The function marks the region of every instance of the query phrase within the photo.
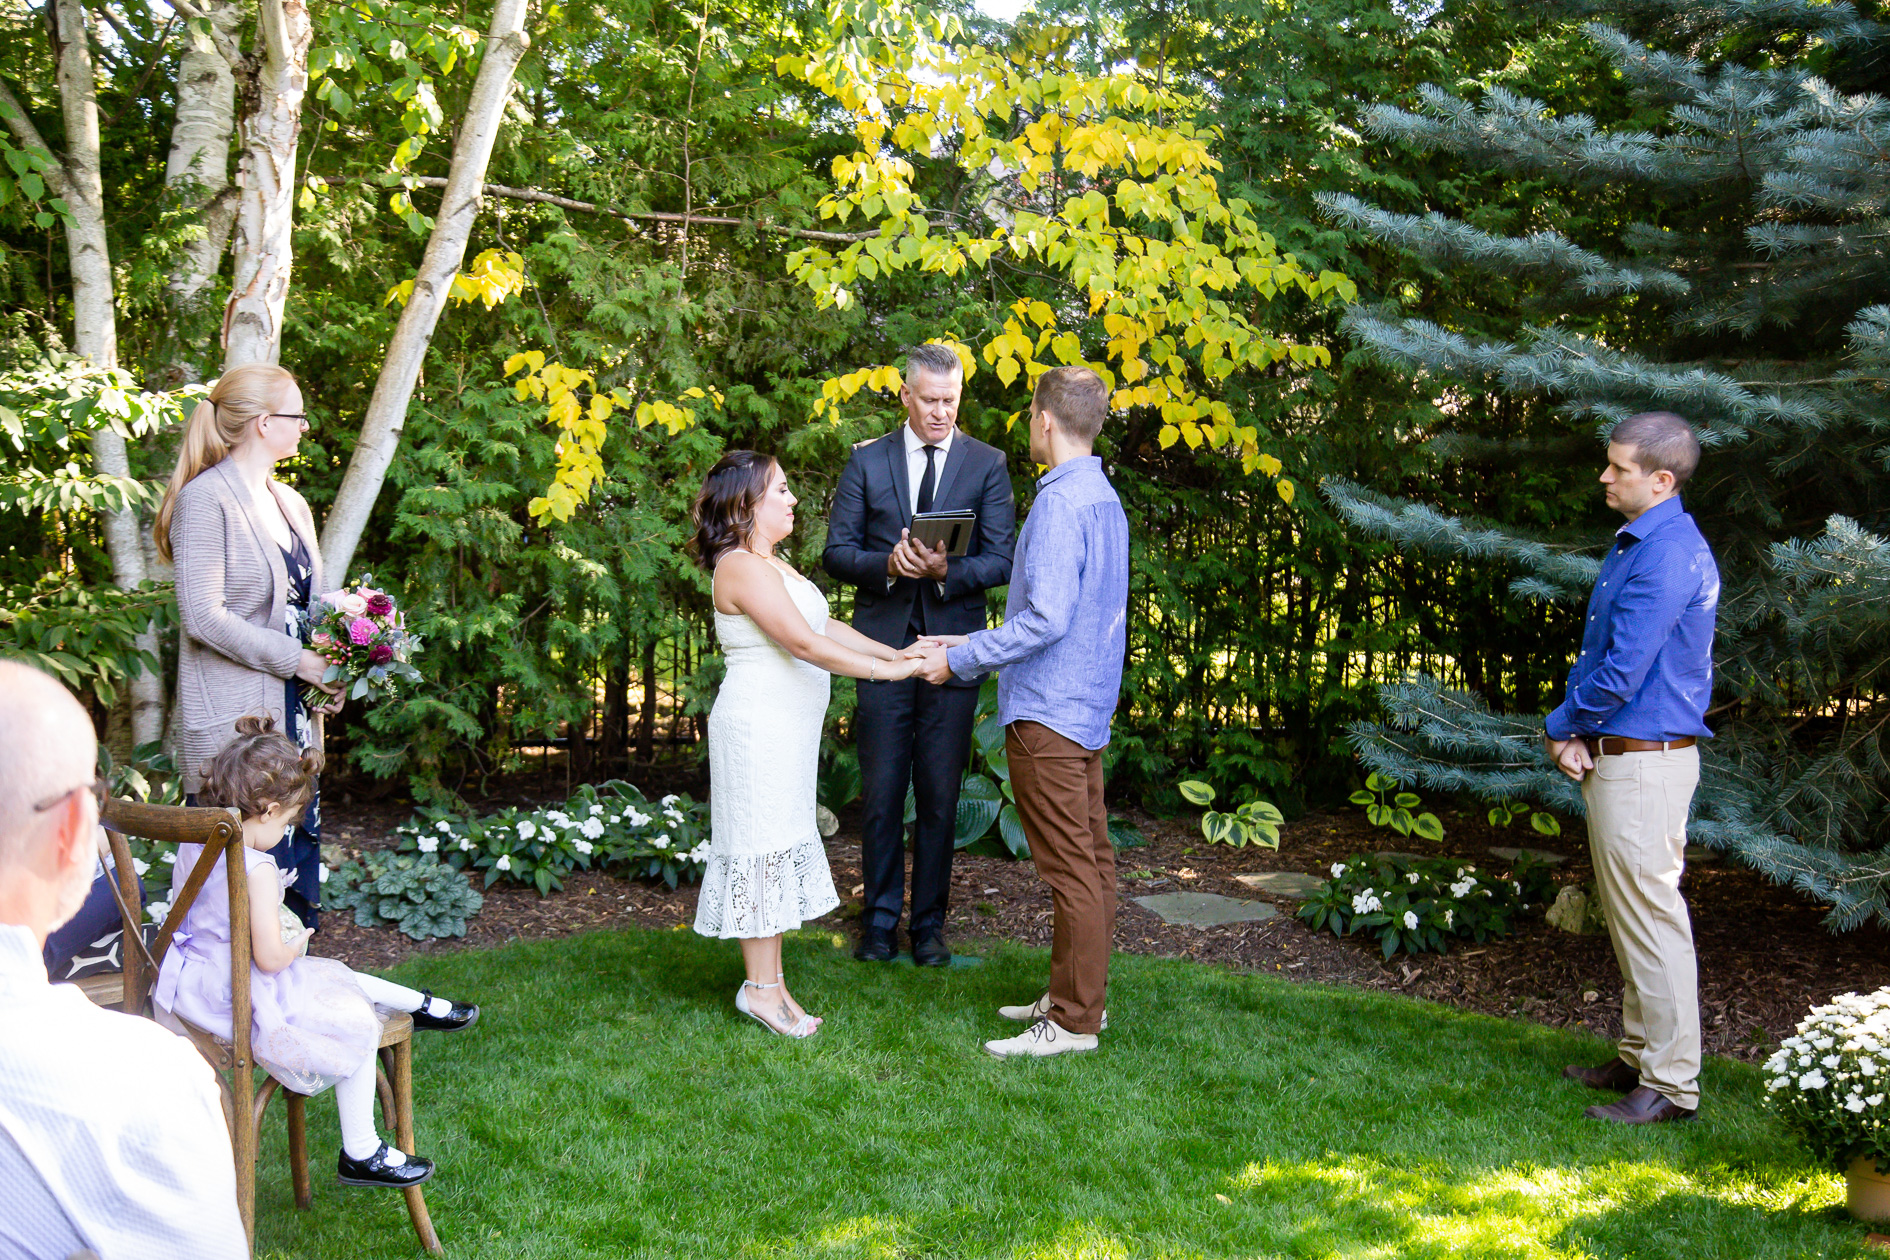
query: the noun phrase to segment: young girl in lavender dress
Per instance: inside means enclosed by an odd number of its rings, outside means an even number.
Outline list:
[[[250,896],[252,1043],[255,1059],[285,1087],[308,1096],[334,1086],[342,1136],[337,1175],[345,1185],[407,1187],[425,1181],[433,1174],[432,1162],[381,1140],[374,1122],[376,1053],[382,1028],[377,1008],[411,1013],[417,1029],[460,1030],[476,1022],[479,1010],[353,971],[338,961],[304,956],[310,931],[284,918],[282,873],[268,854],[309,803],[322,760],[320,750],[300,748],[265,717],[246,717],[236,722],[237,738],[214,757],[205,770],[200,804],[235,808],[241,815]],[[227,1039],[233,1030],[230,976],[231,918],[226,875],[213,867],[164,959],[154,996],[161,1017],[172,1016]],[[202,846],[182,846],[173,873],[173,900],[204,853]]]

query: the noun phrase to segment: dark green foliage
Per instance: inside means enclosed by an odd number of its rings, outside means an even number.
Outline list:
[[[394,926],[415,941],[466,935],[467,923],[483,907],[483,894],[472,887],[465,875],[432,855],[374,852],[358,860],[347,860],[323,887],[324,905],[337,910],[353,909],[356,925],[363,927]]]
[[[1881,142],[1890,118],[1878,64],[1890,32],[1860,21],[1848,5],[1802,9],[1756,0],[1687,13],[1684,39],[1659,19],[1634,34],[1595,24],[1581,34],[1620,74],[1594,91],[1602,113],[1552,110],[1521,92],[1426,89],[1414,110],[1379,104],[1366,119],[1379,137],[1450,154],[1470,167],[1545,181],[1607,210],[1574,235],[1537,215],[1480,229],[1472,215],[1420,220],[1341,196],[1323,199],[1332,220],[1415,256],[1404,265],[1519,285],[1528,298],[1505,328],[1487,330],[1466,310],[1359,306],[1346,321],[1370,360],[1426,376],[1467,395],[1493,390],[1554,413],[1555,431],[1516,434],[1491,476],[1506,480],[1557,467],[1576,486],[1603,462],[1597,438],[1619,417],[1665,407],[1695,420],[1708,450],[1686,499],[1717,554],[1723,575],[1714,705],[1691,835],[1830,905],[1834,930],[1890,919],[1890,695],[1883,688],[1890,563],[1882,538],[1890,519],[1890,416],[1881,387],[1890,358],[1890,270],[1872,245],[1890,172]],[[1367,764],[1399,779],[1578,812],[1580,798],[1537,752],[1538,721],[1497,715],[1467,690],[1423,679],[1382,695],[1392,721],[1352,728]],[[1357,528],[1402,548],[1471,560],[1508,575],[1517,601],[1580,602],[1614,523],[1595,510],[1588,530],[1521,534],[1506,521],[1475,520],[1415,486],[1416,501],[1396,502],[1335,479],[1325,496]],[[1475,441],[1446,448],[1468,462],[1488,458]],[[1554,651],[1564,661],[1576,638],[1570,632]],[[1513,707],[1537,714],[1555,697]]]
[[[1329,927],[1336,936],[1363,934],[1376,937],[1386,959],[1397,953],[1448,952],[1451,939],[1483,940],[1511,934],[1524,913],[1543,911],[1556,894],[1548,865],[1525,854],[1505,872],[1446,859],[1417,859],[1391,854],[1356,854],[1333,866],[1333,876],[1301,906],[1297,916],[1316,930]]]

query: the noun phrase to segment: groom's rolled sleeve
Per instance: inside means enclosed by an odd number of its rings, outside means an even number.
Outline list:
[[[1040,497],[1030,524],[1032,538],[1013,581],[1021,580],[1027,596],[1022,608],[1009,615],[1001,626],[972,634],[965,643],[949,649],[946,662],[957,677],[968,680],[1030,657],[1062,639],[1071,629],[1080,590],[1085,541],[1076,512],[1058,498]]]

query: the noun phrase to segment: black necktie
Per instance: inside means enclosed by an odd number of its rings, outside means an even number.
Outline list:
[[[936,474],[934,458],[938,448],[930,444],[923,447],[926,460],[926,469],[920,484],[917,500],[917,512],[923,513],[931,511],[934,497]]]

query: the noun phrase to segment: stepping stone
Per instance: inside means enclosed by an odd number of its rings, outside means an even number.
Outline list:
[[[954,953],[947,965],[947,969],[966,969],[980,967],[983,961],[981,957]],[[902,965],[909,968],[917,968],[909,953],[902,953],[893,960],[893,965]]]
[[[1155,913],[1168,924],[1201,927],[1266,920],[1278,914],[1277,908],[1267,903],[1196,892],[1178,892],[1134,898],[1137,904]]]
[[[1257,890],[1284,897],[1303,900],[1314,894],[1325,882],[1322,878],[1298,872],[1262,872],[1249,874],[1236,874],[1234,880]]]
[[[1549,851],[1535,849],[1494,846],[1487,849],[1490,854],[1506,861],[1515,862],[1525,855],[1535,858],[1552,867],[1564,864],[1570,859],[1565,855]]]

